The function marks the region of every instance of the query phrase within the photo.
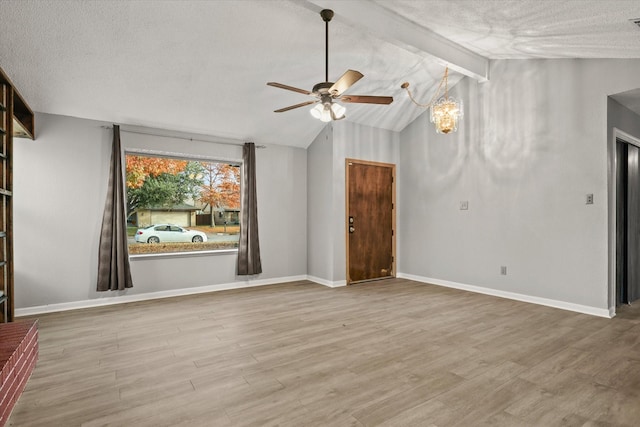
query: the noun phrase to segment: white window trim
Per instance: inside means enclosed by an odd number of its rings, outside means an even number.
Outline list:
[[[123,148],[121,152],[122,159],[122,164],[126,165],[126,157],[128,154],[171,158],[183,160],[198,160],[221,163],[225,163],[241,167],[241,178],[244,173],[244,163],[242,159],[224,157],[220,156],[209,156],[176,152],[135,148]],[[219,255],[234,255],[238,253],[238,248],[230,249],[172,252],[145,254],[129,254],[129,260],[139,260],[165,258],[172,258]],[[126,185],[126,171],[122,170],[125,175],[123,182],[125,194],[127,190]]]

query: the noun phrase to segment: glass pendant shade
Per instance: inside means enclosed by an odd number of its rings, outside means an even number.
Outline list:
[[[346,108],[343,106],[337,103],[332,103],[331,108],[333,112],[334,118],[334,120],[339,120],[344,118],[345,116]]]
[[[435,126],[437,133],[444,134],[457,131],[459,122],[463,115],[463,102],[450,97],[443,97],[431,106],[430,120]]]
[[[318,104],[310,110],[311,115],[315,118],[320,120],[324,122],[327,122],[331,120],[330,115],[327,109],[326,110],[323,104]]]

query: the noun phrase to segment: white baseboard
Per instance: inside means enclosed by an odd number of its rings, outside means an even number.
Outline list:
[[[454,282],[402,273],[398,273],[397,277],[419,282],[457,289],[478,293],[509,299],[567,310],[601,317],[609,318],[613,317],[609,309],[604,309],[561,301],[505,291]]]
[[[319,284],[332,288],[334,288],[346,286],[346,280],[336,281],[331,281],[314,276],[309,276],[309,274],[306,278],[308,280],[313,282]]]
[[[331,281],[310,275],[300,275],[269,279],[249,280],[206,286],[154,292],[141,294],[110,296],[101,297],[94,299],[52,304],[22,308],[16,308],[15,313],[16,317],[35,315],[56,312],[104,306],[132,302],[174,297],[219,291],[270,285],[306,280],[332,288],[346,286],[346,280],[338,281]],[[504,298],[557,308],[607,318],[615,317],[615,310],[603,309],[560,301],[482,287],[403,273],[397,273],[397,277],[424,283],[452,288]]]
[[[69,302],[22,308],[18,308],[14,311],[16,317],[42,314],[56,312],[112,305],[133,302],[189,295],[219,291],[278,284],[303,280],[307,280],[307,275],[299,275],[269,279],[265,279],[238,281],[229,283],[212,285],[139,294],[127,295],[110,296],[105,292],[105,296],[94,299]]]

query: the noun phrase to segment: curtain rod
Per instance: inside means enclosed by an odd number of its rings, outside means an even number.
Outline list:
[[[214,141],[194,138],[177,136],[169,135],[158,134],[149,132],[145,132],[132,130],[127,130],[120,128],[121,132],[131,133],[152,136],[170,138],[180,139],[184,140],[202,142],[212,143],[226,145],[242,146],[245,144],[242,142],[234,142]],[[255,145],[256,148],[261,149],[265,149],[268,148],[264,145]],[[112,126],[101,126],[102,128],[107,129],[113,129]],[[251,142],[250,140],[245,142]]]

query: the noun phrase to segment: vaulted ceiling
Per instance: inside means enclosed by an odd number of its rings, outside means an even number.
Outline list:
[[[409,80],[419,99],[429,99],[442,75],[445,64],[451,64],[450,87],[465,76],[485,80],[488,60],[500,58],[640,58],[640,28],[630,20],[640,17],[639,0],[578,0],[570,1],[508,0],[337,0],[152,1],[0,0],[0,66],[6,71],[35,111],[244,140],[307,147],[325,124],[310,117],[308,106],[280,114],[272,110],[308,100],[304,95],[267,86],[269,80],[309,90],[324,79],[324,24],[318,11],[331,7],[336,14],[330,25],[329,79],[335,81],[347,68],[361,71],[365,77],[348,90],[349,94],[394,96],[394,102],[388,106],[347,104],[347,121],[399,131],[424,111],[412,105],[399,84]],[[618,99],[635,106],[640,95],[636,91]]]

